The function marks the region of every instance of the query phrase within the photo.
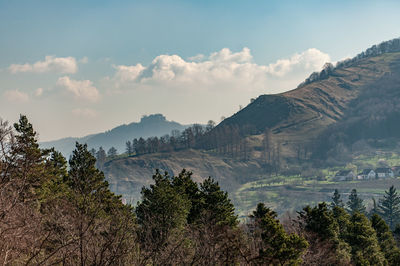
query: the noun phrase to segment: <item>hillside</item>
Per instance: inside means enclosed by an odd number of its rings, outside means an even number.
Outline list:
[[[363,152],[376,151],[380,148],[385,148],[385,152],[396,152],[400,142],[399,130],[400,125],[400,38],[370,48],[354,58],[338,63],[336,67],[329,64],[319,73],[314,73],[294,90],[274,95],[261,95],[241,111],[226,119],[211,131],[208,136],[224,137],[223,145],[232,147],[239,144],[230,143],[229,129],[239,129],[241,141],[245,141],[247,157],[235,157],[229,148],[219,147],[202,150],[186,150],[169,153],[159,153],[113,160],[106,165],[106,174],[110,181],[114,190],[124,194],[133,189],[136,198],[142,185],[149,182],[151,174],[158,168],[176,174],[182,167],[192,171],[199,177],[212,176],[221,182],[223,188],[234,193],[236,199],[242,199],[243,187],[256,180],[268,183],[278,175],[282,178],[294,178],[294,184],[326,179],[333,172],[325,173],[324,167],[343,167]],[[255,190],[251,187],[246,196],[251,201],[246,203],[243,209],[248,209],[256,205],[253,201],[266,199],[264,191]],[[323,196],[318,198],[327,198],[335,184],[326,187],[322,182],[321,189]],[[288,185],[280,180],[277,187],[272,187],[271,193],[276,195],[278,187]],[[284,202],[291,201],[289,195],[278,194]],[[265,142],[267,128],[269,133],[267,146]],[[267,160],[268,155],[274,159]],[[286,188],[280,191],[291,191]]]
[[[93,148],[97,149],[101,146],[107,151],[110,147],[115,147],[119,153],[125,152],[125,144],[128,140],[132,141],[133,139],[142,137],[144,138],[156,136],[159,137],[166,134],[170,134],[172,130],[177,130],[182,131],[188,126],[180,124],[176,122],[166,120],[165,115],[157,114],[147,116],[143,116],[139,122],[134,122],[126,125],[122,125],[105,132],[91,135],[80,138],[65,138],[53,141],[40,143],[41,147],[46,148],[54,147],[68,157],[74,148],[76,141],[88,144],[89,148]]]
[[[113,160],[106,163],[103,170],[113,192],[124,195],[128,199],[135,201],[139,199],[139,193],[142,186],[151,184],[151,177],[154,173],[155,169],[166,171],[171,175],[177,175],[183,168],[194,172],[194,180],[199,182],[210,176],[215,177],[225,189],[232,191],[236,190],[243,181],[243,176],[248,180],[252,180],[251,174],[254,179],[262,173],[262,169],[256,161],[243,162],[238,160],[229,159],[203,151],[195,150],[194,149],[177,152],[150,154],[139,156],[133,156],[126,158]]]
[[[244,109],[223,121],[215,130],[227,126],[238,126],[242,128],[250,128],[253,132],[242,131],[244,135],[261,135],[266,128],[271,129],[273,142],[283,142],[287,145],[286,149],[286,156],[292,157],[296,146],[306,146],[323,132],[330,125],[336,124],[344,119],[351,121],[357,113],[354,106],[372,105],[383,100],[382,96],[387,94],[388,97],[399,97],[393,92],[397,91],[400,74],[399,64],[400,60],[400,52],[393,52],[359,59],[333,69],[323,78],[306,83],[291,91],[275,95],[261,95]],[[381,110],[388,109],[381,106]],[[370,102],[372,98],[376,102]],[[377,110],[369,110],[370,113]]]

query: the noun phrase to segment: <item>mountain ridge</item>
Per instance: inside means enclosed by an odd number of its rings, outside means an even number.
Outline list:
[[[170,134],[172,130],[177,130],[181,131],[191,125],[183,125],[174,121],[168,121],[164,115],[160,114],[144,115],[139,122],[133,122],[128,124],[124,124],[104,132],[92,134],[79,138],[70,137],[57,140],[39,143],[44,148],[49,148],[53,147],[68,157],[74,148],[76,142],[85,143],[89,145],[87,147],[97,149],[102,146],[107,151],[109,148],[114,147],[121,153],[125,152],[125,142],[129,140],[131,141],[135,138],[143,137],[144,138],[157,136],[158,137],[166,134]]]

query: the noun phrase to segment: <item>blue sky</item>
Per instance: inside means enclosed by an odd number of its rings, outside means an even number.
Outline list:
[[[20,113],[26,113],[34,123],[43,141],[68,136],[80,136],[108,129],[120,124],[139,120],[143,114],[162,112],[169,119],[184,123],[205,122],[210,119],[219,121],[221,116],[228,116],[237,111],[239,105],[245,106],[252,97],[267,93],[276,93],[292,89],[312,72],[320,69],[325,61],[336,61],[356,54],[374,44],[400,36],[400,3],[396,1],[177,1],[57,1],[53,0],[41,1],[0,0],[0,118],[15,121]]]

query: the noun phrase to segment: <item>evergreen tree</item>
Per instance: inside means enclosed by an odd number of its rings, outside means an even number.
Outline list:
[[[141,193],[142,197],[136,209],[137,220],[140,227],[139,234],[144,250],[150,253],[153,258],[153,261],[157,261],[157,254],[163,250],[172,236],[182,233],[183,229],[187,222],[187,217],[189,213],[191,204],[185,193],[180,193],[172,186],[172,178],[166,173],[163,175],[157,170],[153,176],[154,184],[150,185],[150,188],[143,187]]]
[[[335,239],[337,238],[339,229],[335,219],[332,212],[328,208],[327,204],[324,202],[319,204],[316,207],[312,208],[309,206],[305,207],[302,212],[299,213],[299,217],[301,222],[302,227],[306,230],[311,231],[318,234],[323,240]]]
[[[117,156],[117,149],[114,147],[112,147],[108,150],[107,155],[108,157],[112,158],[116,156]]]
[[[197,183],[192,180],[192,172],[188,172],[184,168],[179,175],[173,178],[172,183],[173,188],[177,191],[177,193],[186,195],[191,204],[190,210],[186,221],[190,224],[197,222],[200,218],[202,213],[202,209],[204,205],[204,198],[201,196],[199,188]]]
[[[347,203],[348,209],[348,211],[352,214],[356,213],[354,212],[359,212],[363,214],[365,213],[366,209],[361,198],[358,197],[356,189],[353,189],[351,192],[350,196],[349,194],[349,199]]]
[[[48,174],[45,173],[44,160],[49,154],[50,150],[41,150],[37,141],[37,137],[32,125],[24,115],[20,115],[19,122],[14,124],[14,127],[17,133],[15,137],[16,142],[11,147],[11,157],[15,158],[15,162],[12,166],[14,169],[14,177],[17,177],[24,181],[24,185],[27,187],[31,186],[35,188],[39,187],[42,182],[49,178]]]
[[[389,188],[389,191],[385,191],[385,193],[384,198],[379,201],[379,206],[378,206],[381,211],[381,215],[383,218],[387,223],[391,229],[394,229],[394,226],[399,222],[400,218],[400,197],[396,191],[396,190],[393,185]]]
[[[108,190],[108,184],[105,180],[104,174],[99,170],[95,166],[96,160],[87,149],[87,144],[79,144],[77,141],[76,147],[72,154],[69,164],[70,168],[68,172],[68,176],[67,183],[71,188],[74,191],[80,195],[86,200],[89,200],[87,196],[95,195],[99,195],[104,192]]]
[[[263,205],[259,204],[257,208],[253,213],[252,217],[258,218],[259,220],[256,225],[261,234],[261,245],[259,248],[259,254],[253,261],[258,265],[295,265],[301,263],[301,255],[306,249],[308,245],[307,241],[302,237],[295,234],[287,234],[282,226],[276,218],[276,213],[267,208]]]
[[[372,227],[370,221],[366,217],[366,216],[358,211],[355,211],[351,217],[348,229],[346,242],[351,246],[352,260],[355,265],[386,265],[387,262],[383,254],[380,249],[375,231]]]
[[[105,150],[101,147],[100,147],[96,154],[96,167],[101,170],[102,169],[105,162],[106,162],[106,158],[107,156]]]
[[[310,233],[307,239],[311,245],[311,249],[319,251],[324,250],[323,246],[327,247],[324,255],[329,264],[347,264],[351,261],[350,248],[349,246],[345,241],[344,237],[347,236],[347,226],[349,222],[349,216],[344,209],[336,206],[331,211],[328,207],[327,204],[323,202],[312,208],[308,206],[304,208],[302,212],[299,213],[300,226],[306,232]]]
[[[269,208],[264,205],[266,204],[262,203],[258,203],[256,209],[249,217],[253,219],[258,220],[262,219],[264,216],[269,215],[273,217],[277,217],[277,213]]]
[[[134,150],[133,146],[131,141],[127,141],[126,144],[126,152],[128,155],[129,156],[133,154]]]
[[[399,247],[400,245],[400,224],[396,224],[395,229],[393,231],[393,235],[395,239],[397,244],[398,244]]]
[[[344,208],[335,206],[332,210],[333,217],[334,217],[339,227],[339,239],[344,240],[346,236],[348,227],[350,222],[350,215],[346,211]]]
[[[69,170],[65,182],[69,187],[71,192],[66,195],[69,203],[73,209],[73,213],[77,212],[73,226],[70,230],[73,237],[77,239],[79,250],[79,256],[80,264],[84,265],[87,258],[91,256],[88,250],[92,249],[92,252],[99,252],[98,257],[102,252],[96,251],[97,245],[106,252],[119,256],[116,252],[124,250],[125,245],[129,245],[128,240],[133,234],[132,230],[134,227],[134,219],[131,206],[122,204],[119,196],[114,195],[109,189],[103,173],[95,167],[96,160],[87,149],[87,145],[76,143],[76,147],[69,161]],[[115,250],[109,250],[112,246]]]
[[[400,251],[397,246],[394,238],[388,226],[382,218],[378,214],[373,214],[371,218],[371,223],[376,233],[381,250],[384,253],[385,257],[389,263],[389,265],[400,265]]]
[[[331,208],[333,209],[335,207],[343,207],[344,205],[341,199],[341,196],[338,190],[336,189],[335,189],[332,199]]]
[[[202,207],[201,205],[202,212],[206,212],[211,215],[215,219],[217,224],[223,225],[236,226],[238,222],[234,207],[229,198],[227,192],[222,191],[218,183],[214,181],[215,180],[210,177],[203,181],[200,185],[200,195],[202,202]]]

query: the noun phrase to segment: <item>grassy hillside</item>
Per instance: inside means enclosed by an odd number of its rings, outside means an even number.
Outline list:
[[[263,169],[257,161],[252,161],[244,162],[220,156],[210,152],[195,150],[191,149],[177,152],[151,154],[115,159],[106,163],[104,167],[104,171],[110,184],[111,189],[117,193],[124,195],[127,199],[135,201],[139,200],[139,194],[142,186],[151,184],[151,178],[157,168],[161,171],[167,171],[170,175],[177,174],[183,169],[193,171],[195,180],[199,181],[210,176],[216,179],[222,186],[225,190],[234,191],[238,188],[245,182],[252,179],[256,180],[259,176],[263,174]]]
[[[217,149],[207,150],[186,150],[169,153],[160,153],[121,158],[108,162],[105,166],[105,172],[114,191],[137,199],[141,186],[151,183],[151,176],[157,168],[176,174],[183,168],[193,171],[197,180],[210,176],[218,180],[224,189],[232,193],[232,197],[241,214],[245,213],[260,201],[268,202],[279,211],[301,208],[303,205],[329,199],[333,190],[338,187],[346,193],[353,188],[358,188],[364,197],[369,199],[382,193],[391,183],[400,185],[397,179],[392,180],[345,183],[332,182],[329,177],[339,170],[349,166],[359,168],[377,166],[379,154],[394,154],[388,162],[390,166],[398,165],[397,152],[400,142],[400,84],[400,40],[395,40],[393,47],[389,49],[384,45],[370,49],[353,59],[341,63],[335,68],[330,66],[319,73],[315,73],[295,90],[275,95],[261,95],[245,108],[219,124],[214,130],[220,139],[224,128],[239,128],[241,137],[246,140],[246,150],[248,157],[240,160]],[[272,171],[271,163],[266,160],[266,153],[271,151],[280,171]],[[266,150],[264,133],[267,128],[270,133],[270,144]]]
[[[331,125],[336,124],[344,119],[351,121],[355,113],[354,106],[362,106],[372,100],[380,101],[383,91],[397,91],[400,72],[398,65],[400,61],[400,53],[389,53],[378,56],[362,59],[347,66],[334,69],[328,77],[305,85],[291,91],[276,95],[263,95],[259,97],[245,108],[231,117],[223,121],[216,129],[229,125],[236,125],[242,128],[250,128],[255,131],[251,135],[261,134],[267,128],[271,129],[273,142],[285,142],[287,146],[285,157],[294,157],[296,146],[305,145],[314,140]],[[387,93],[388,97],[395,97],[400,100],[398,95]],[[380,86],[381,90],[376,90],[378,84],[385,84]]]

